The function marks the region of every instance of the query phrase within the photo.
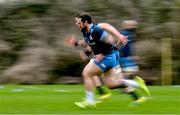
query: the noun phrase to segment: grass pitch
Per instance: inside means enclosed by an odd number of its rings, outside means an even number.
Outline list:
[[[141,104],[140,106],[134,107],[127,107],[131,102],[131,98],[128,96],[119,92],[118,90],[113,90],[112,93],[113,94],[111,98],[103,103],[99,104],[95,109],[88,109],[86,110],[78,108],[74,103],[76,101],[80,101],[84,94],[84,90],[82,85],[0,85],[0,114],[79,114],[135,114],[180,114],[180,86],[149,86],[152,95],[150,99],[145,103]]]

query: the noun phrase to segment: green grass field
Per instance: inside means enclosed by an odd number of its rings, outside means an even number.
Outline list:
[[[117,90],[112,91],[113,94],[111,98],[103,103],[99,104],[95,109],[90,109],[86,110],[78,108],[74,103],[76,101],[80,101],[84,94],[84,90],[82,85],[0,85],[0,114],[180,114],[180,86],[149,86],[152,94],[151,99],[137,107],[128,107],[131,101],[130,97],[126,95],[121,93]]]

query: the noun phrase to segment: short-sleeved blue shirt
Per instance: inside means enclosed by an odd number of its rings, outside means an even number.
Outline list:
[[[113,46],[110,44],[104,42],[103,39],[106,39],[106,37],[108,33],[97,25],[98,24],[91,24],[90,31],[91,32],[86,32],[86,31],[84,28],[82,31],[84,39],[92,49],[95,55],[100,54],[100,53],[105,54],[103,55],[109,54],[113,52]]]

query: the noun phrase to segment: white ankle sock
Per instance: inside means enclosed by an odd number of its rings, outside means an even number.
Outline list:
[[[90,91],[86,91],[86,97],[85,97],[88,102],[93,103],[94,103],[95,99],[94,98],[94,93]]]
[[[137,82],[133,80],[122,79],[124,80],[122,80],[123,82],[126,86],[130,86],[136,88],[140,87],[139,86]]]

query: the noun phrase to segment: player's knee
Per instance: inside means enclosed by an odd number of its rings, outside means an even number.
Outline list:
[[[90,77],[90,75],[88,71],[83,71],[82,74],[83,78]]]
[[[83,78],[87,77],[86,72],[83,71],[82,74]]]
[[[106,83],[107,87],[110,89],[115,89],[116,85],[112,83]]]

